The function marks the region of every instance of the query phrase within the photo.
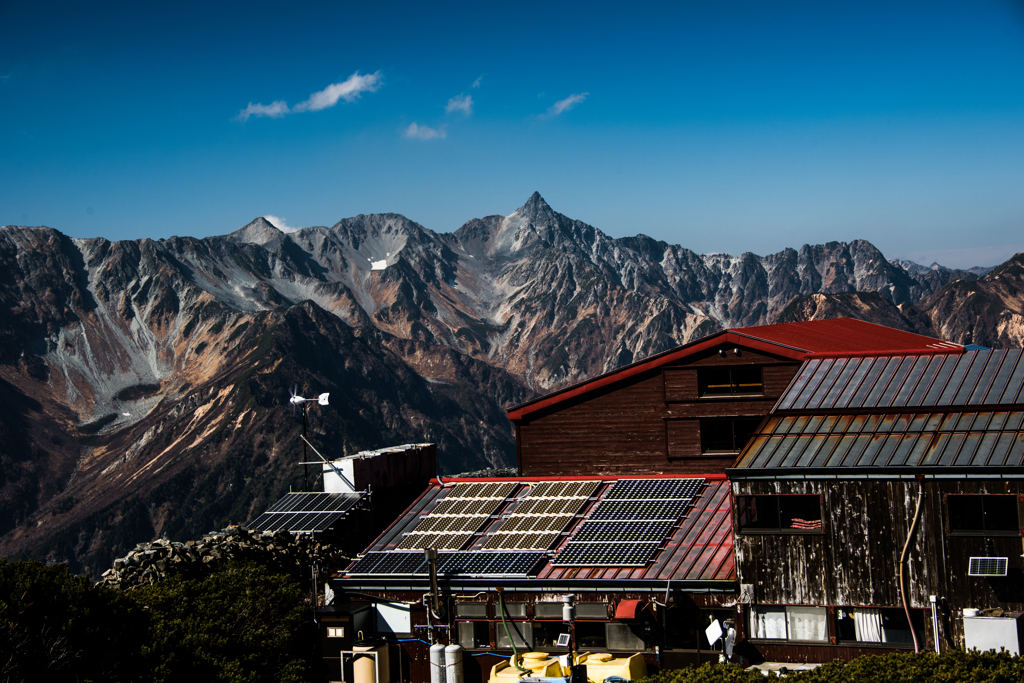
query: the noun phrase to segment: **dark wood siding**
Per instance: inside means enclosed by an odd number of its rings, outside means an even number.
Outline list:
[[[687,458],[700,457],[701,453],[700,442],[700,421],[695,419],[671,419],[666,421],[669,458]]]
[[[665,402],[690,401],[698,399],[698,387],[697,370],[693,368],[666,368],[663,373],[665,386]]]
[[[799,368],[798,363],[742,348],[738,357],[729,345],[724,356],[715,349],[707,350],[673,363],[561,402],[516,422],[518,462],[522,476],[722,473],[735,459],[730,455],[701,456],[697,417],[765,416]],[[697,368],[714,365],[756,365],[762,367],[765,385],[765,396],[721,397],[697,397]]]

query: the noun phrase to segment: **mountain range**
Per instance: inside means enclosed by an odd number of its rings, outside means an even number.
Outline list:
[[[362,215],[286,234],[262,217],[226,236],[122,241],[71,238],[49,227],[3,226],[0,238],[0,553],[61,561],[96,574],[138,541],[162,535],[177,541],[250,519],[290,488],[302,489],[302,419],[287,402],[293,386],[306,396],[330,391],[331,406],[308,409],[309,439],[325,454],[336,456],[407,442],[436,441],[442,473],[509,465],[514,459],[513,435],[505,407],[725,328],[846,315],[964,343],[1020,347],[1024,333],[1021,254],[993,269],[956,270],[889,260],[865,240],[802,246],[766,256],[701,254],[641,235],[617,239],[554,211],[537,192],[514,214],[473,219],[452,233],[435,233],[398,214]]]

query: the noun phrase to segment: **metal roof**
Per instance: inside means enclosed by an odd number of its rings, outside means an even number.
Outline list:
[[[538,411],[704,351],[723,345],[744,347],[798,361],[819,355],[844,356],[915,353],[921,355],[960,354],[965,349],[961,345],[849,318],[840,318],[733,329],[720,332],[523,403],[508,409],[509,420],[518,420]]]
[[[542,559],[531,574],[530,581],[559,585],[582,582],[629,581],[660,583],[668,581],[714,583],[735,582],[736,574],[733,549],[729,484],[721,475],[704,475],[705,484],[683,516],[670,530],[650,562],[643,567],[615,566],[588,567],[574,566],[555,567],[552,562],[599,505],[616,482],[625,479],[693,479],[694,474],[683,477],[546,477],[464,481],[498,481],[515,483],[516,488],[505,503],[459,552],[459,556],[496,554],[483,547],[538,483],[553,481],[575,482],[596,481],[600,484],[555,543],[542,555]],[[453,489],[449,479],[442,485],[435,480],[414,504],[363,553],[403,552],[397,549],[424,517],[437,507]],[[421,556],[423,551],[412,551]],[[358,561],[348,568],[357,567]]]
[[[811,360],[807,362],[740,456],[731,476],[749,476],[753,470],[824,468],[1024,468],[1024,350],[1015,350],[973,351],[960,355],[930,356],[892,356]]]
[[[253,530],[268,531],[283,530],[296,533],[325,531],[345,516],[365,497],[365,493],[290,492],[275,503],[266,511],[247,524],[246,527]]]
[[[778,403],[777,410],[815,410],[893,408],[937,408],[959,406],[1007,406],[1019,403],[1024,385],[1024,365],[1021,361],[1023,349],[993,351],[974,351],[956,355],[890,356],[856,358],[812,359],[805,364]]]

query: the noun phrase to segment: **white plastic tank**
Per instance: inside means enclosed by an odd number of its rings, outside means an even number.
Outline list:
[[[463,668],[463,648],[457,644],[450,644],[444,649],[445,659],[445,683],[464,683]]]
[[[430,677],[430,683],[445,683],[445,652],[446,648],[443,644],[435,643],[429,647]]]

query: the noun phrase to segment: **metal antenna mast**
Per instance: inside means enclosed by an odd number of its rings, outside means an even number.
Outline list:
[[[298,395],[297,390],[298,388],[296,384],[291,392],[290,403],[294,406],[302,405],[303,423],[303,435],[302,433],[303,447],[304,483],[303,490],[308,492],[308,461],[306,448],[308,443],[307,436],[307,425],[306,412],[307,404],[314,401],[318,404],[324,406],[329,405],[328,398],[330,393],[322,393],[316,398],[305,398]]]

